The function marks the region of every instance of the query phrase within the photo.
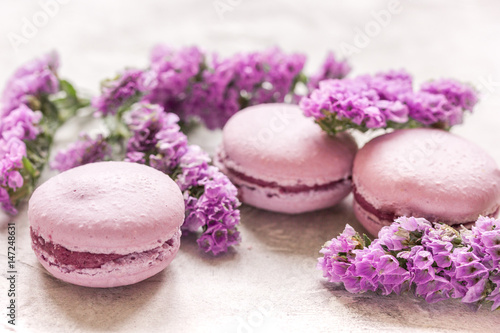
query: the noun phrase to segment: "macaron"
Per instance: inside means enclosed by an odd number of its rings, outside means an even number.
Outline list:
[[[240,200],[248,205],[275,212],[294,214],[317,210],[335,205],[351,192],[351,176],[353,161],[357,148],[355,141],[349,134],[340,134],[335,137],[329,136],[310,118],[304,116],[298,106],[286,104],[263,104],[244,109],[234,115],[223,128],[223,138],[215,159],[215,163],[239,189]]]
[[[442,130],[421,128],[400,130],[374,138],[359,150],[354,162],[353,175],[354,212],[359,221],[371,234],[376,235],[383,226],[388,225],[399,216],[423,217],[432,222],[442,222],[455,227],[462,225],[469,228],[480,215],[494,217],[498,215],[500,203],[500,171],[494,159],[477,145],[458,136]]]
[[[32,247],[40,263],[55,277],[70,283],[83,286],[104,288],[133,284],[152,276],[163,270],[174,259],[180,246],[181,226],[184,219],[184,200],[179,188],[167,175],[148,166],[125,162],[100,162],[85,165],[66,171],[50,179],[35,190],[29,202],[28,216],[31,230]]]

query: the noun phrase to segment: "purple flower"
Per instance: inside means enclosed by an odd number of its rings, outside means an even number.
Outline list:
[[[431,253],[427,251],[423,250],[424,251],[420,251],[415,255],[414,259],[414,263],[415,267],[421,270],[430,268],[434,262],[434,260]]]
[[[486,297],[486,301],[490,301],[493,303],[491,309],[492,311],[500,307],[500,272],[496,270],[496,272],[490,275],[490,280],[495,286],[490,295]]]
[[[196,148],[190,148],[195,146],[190,146],[189,156],[181,161],[182,174],[176,179],[181,189],[184,189],[186,205],[186,221],[183,226],[183,230],[192,231],[197,231],[200,227],[204,228],[203,236],[198,240],[199,245],[207,252],[211,252],[216,255],[222,252],[226,252],[228,247],[240,243],[240,235],[237,228],[240,219],[239,210],[236,209],[240,204],[237,198],[237,190],[230,182],[226,176],[221,173],[218,169],[212,166],[207,166],[204,152],[197,158],[193,155],[202,152]],[[202,185],[204,193],[200,194],[190,192]],[[197,175],[197,180],[192,176]]]
[[[353,250],[361,247],[360,242],[355,238],[356,234],[355,230],[350,225],[346,225],[344,231],[337,237],[325,243],[320,252],[323,256],[318,259],[317,268],[322,270],[325,277],[331,282],[341,282],[346,275],[347,270],[351,265],[352,261],[354,258]]]
[[[190,145],[185,154],[181,157],[180,162],[180,166],[182,171],[177,177],[176,181],[182,191],[184,191],[192,187],[198,186],[201,180],[205,179],[208,175],[208,164],[210,161],[208,154],[203,151],[200,147],[195,145]]]
[[[380,230],[378,235],[380,244],[384,246],[389,250],[394,251],[399,251],[406,248],[405,242],[407,242],[409,238],[409,232],[401,228],[399,224],[393,223],[392,225],[384,227]]]
[[[450,293],[453,288],[451,284],[446,278],[439,276],[434,276],[431,280],[418,284],[415,290],[416,295],[420,295],[429,303],[433,303],[447,299],[451,297]]]
[[[408,74],[401,72],[389,72],[387,73],[380,73],[373,76],[365,75],[350,79],[336,80],[327,80],[319,83],[319,88],[313,91],[309,96],[302,99],[300,105],[305,115],[313,117],[319,122],[326,122],[325,125],[334,133],[338,130],[345,130],[344,126],[350,122],[351,126],[362,130],[372,128],[385,128],[389,122],[404,123],[408,120],[408,107],[400,101],[401,96],[411,90],[411,78]],[[334,124],[328,123],[329,119],[334,119],[338,124],[339,128]]]
[[[1,101],[2,107],[0,115],[5,116],[23,104],[30,104],[30,98],[38,98],[44,95],[56,93],[59,89],[59,83],[56,72],[59,66],[59,58],[57,52],[52,52],[31,61],[25,64],[21,67],[17,69],[7,82],[6,87],[3,93]]]
[[[478,96],[476,91],[471,86],[464,84],[452,79],[441,79],[432,81],[422,84],[421,91],[439,95],[444,95],[447,100],[454,106],[458,106],[465,110],[472,111],[474,106],[478,101]]]
[[[0,131],[2,138],[7,139],[14,137],[18,138],[21,140],[33,140],[36,138],[40,131],[37,125],[42,117],[42,113],[39,111],[33,111],[24,104],[21,104],[20,106],[13,110],[2,119],[0,123]]]
[[[463,113],[461,108],[450,103],[444,95],[428,93],[429,92],[417,92],[409,94],[404,97],[404,101],[410,110],[409,113],[410,117],[425,125],[432,125],[441,122],[448,126],[452,126],[462,122],[462,115]]]
[[[390,71],[378,73],[372,77],[370,76],[361,76],[360,79],[365,79],[370,87],[376,91],[379,96],[381,100],[395,101],[400,99],[402,95],[409,93],[413,91],[412,84],[412,78],[410,74],[403,70],[390,70]]]
[[[189,47],[176,50],[167,46],[159,45],[154,48],[151,55],[151,66],[146,76],[150,79],[150,90],[143,99],[143,101],[154,104],[158,104],[164,108],[167,112],[172,112],[178,115],[181,119],[185,120],[185,110],[183,107],[183,103],[186,98],[191,81],[193,81],[200,71],[204,62],[204,54],[197,47]]]
[[[311,76],[308,81],[308,87],[310,91],[319,87],[319,82],[324,80],[331,79],[342,79],[351,71],[351,67],[346,60],[338,61],[333,53],[329,52],[324,62],[317,73]]]
[[[239,243],[240,239],[239,232],[234,228],[228,228],[224,224],[220,223],[216,223],[204,232],[202,236],[198,239],[198,243],[202,249],[206,252],[211,252],[215,255],[220,253],[227,252],[228,247]]]
[[[51,168],[61,172],[82,165],[106,160],[110,158],[112,151],[110,146],[102,135],[99,135],[94,139],[87,134],[82,133],[78,141],[75,142],[65,149],[58,152],[53,160],[50,164]]]
[[[26,144],[17,137],[11,137],[7,138],[1,138],[0,153],[1,172],[0,176],[2,186],[7,186],[8,178],[8,172],[11,170],[18,169],[22,168],[22,160],[26,155]]]
[[[120,74],[116,79],[103,81],[101,87],[101,95],[96,97],[92,101],[92,105],[96,110],[96,115],[101,116],[103,115],[116,114],[120,108],[131,103],[149,88],[145,82],[145,76],[142,70],[130,69]]]
[[[3,210],[10,214],[15,215],[17,211],[14,206],[18,203],[11,201],[9,191],[13,192],[24,186],[24,178],[20,171],[24,168],[23,159],[27,157],[27,149],[24,141],[34,140],[40,131],[37,125],[41,118],[41,113],[38,111],[33,111],[23,104],[20,104],[17,108],[5,114],[3,119],[0,119],[0,203]]]
[[[13,191],[22,187],[24,183],[24,180],[20,172],[23,167],[23,159],[26,155],[26,147],[25,143],[15,136],[11,136],[7,138],[0,137],[0,203],[3,210],[12,215],[18,214],[14,206],[16,204],[11,201],[8,190]]]
[[[227,226],[232,227],[238,224],[239,216],[235,215],[234,208],[239,206],[240,202],[237,198],[237,189],[229,180],[226,176],[219,171],[215,166],[207,166],[206,175],[198,180],[198,185],[204,185],[204,193],[198,198],[198,205],[203,206],[207,217],[209,221],[221,221]]]
[[[142,103],[134,105],[132,110],[128,116],[126,121],[129,129],[132,135],[128,141],[127,146],[127,161],[145,163],[165,173],[170,173],[176,168],[180,161],[180,158],[187,152],[187,137],[181,132],[178,123],[179,119],[178,116],[172,113],[165,113],[161,106]]]

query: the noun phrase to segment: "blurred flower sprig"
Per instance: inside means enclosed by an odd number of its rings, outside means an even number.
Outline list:
[[[53,137],[56,131],[65,121],[74,116],[77,110],[89,105],[89,101],[78,96],[74,88],[69,82],[58,77],[59,58],[57,53],[52,52],[25,64],[14,72],[8,81],[2,95],[0,111],[0,202],[2,210],[11,215],[17,214],[17,208],[21,202],[31,194],[43,168],[47,161]]]

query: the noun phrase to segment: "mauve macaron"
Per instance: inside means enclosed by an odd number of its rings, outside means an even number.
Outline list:
[[[41,264],[54,276],[66,282],[89,287],[114,287],[132,284],[152,276],[163,270],[176,255],[180,245],[180,227],[184,220],[184,200],[179,188],[167,175],[148,166],[124,162],[100,162],[85,165],[66,171],[50,179],[35,190],[29,202],[28,215],[31,229],[32,247]]]
[[[336,204],[351,192],[351,175],[353,160],[358,147],[350,134],[341,134],[335,137],[328,136],[312,119],[305,117],[298,106],[286,104],[264,104],[250,107],[235,114],[227,123],[223,129],[223,141],[218,150],[215,163],[239,189],[240,200],[247,204],[271,211],[294,214],[322,209]]]
[[[421,128],[400,130],[377,137],[366,144],[358,153],[354,161],[353,174],[354,211],[358,219],[371,234],[376,235],[382,226],[391,224],[395,218],[401,216],[412,216],[425,218],[432,222],[442,222],[454,226],[464,225],[469,228],[481,216],[497,216],[500,204],[500,171],[494,159],[478,146],[458,136],[442,130]]]

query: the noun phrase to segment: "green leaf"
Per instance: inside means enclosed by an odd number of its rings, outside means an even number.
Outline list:
[[[35,177],[38,175],[38,171],[34,168],[33,164],[25,157],[23,157],[22,160],[23,165],[25,170],[33,177]]]
[[[370,246],[372,241],[371,240],[366,234],[363,234],[363,238],[365,247],[366,247]]]
[[[72,84],[67,81],[63,79],[60,80],[60,85],[63,91],[70,97],[77,99],[77,94],[75,89]]]

